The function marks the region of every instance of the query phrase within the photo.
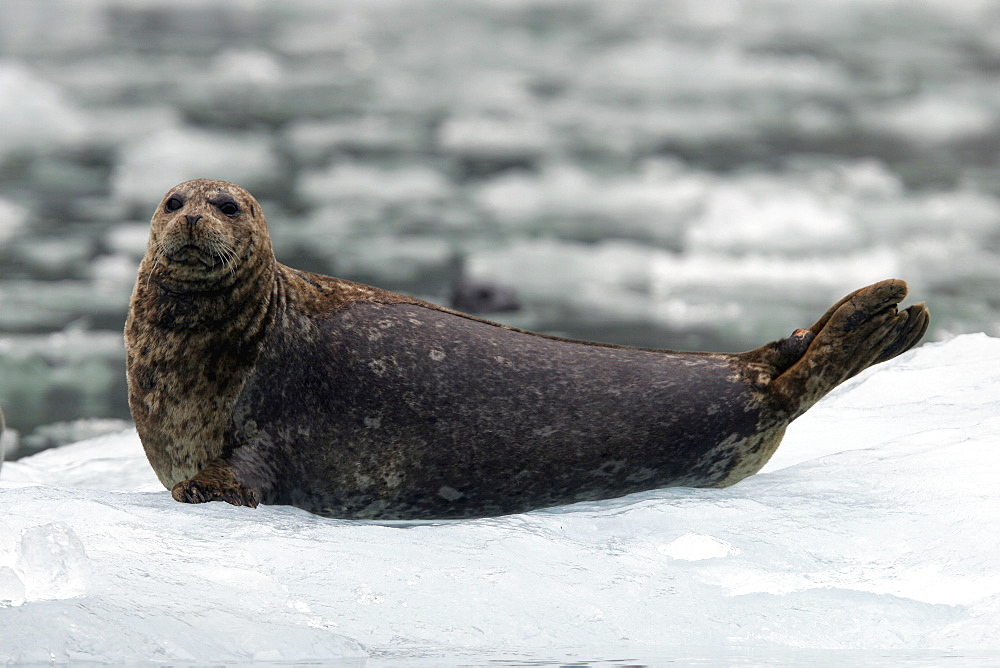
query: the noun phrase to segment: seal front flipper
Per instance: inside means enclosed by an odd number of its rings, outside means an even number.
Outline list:
[[[906,282],[890,279],[863,288],[849,295],[830,308],[808,331],[813,335],[806,349],[798,359],[773,379],[767,390],[773,407],[786,414],[789,421],[800,415],[836,386],[870,366],[890,359],[908,350],[917,343],[926,331],[930,315],[922,302],[899,312],[897,306],[907,294]]]
[[[177,501],[187,503],[201,503],[218,500],[225,501],[233,505],[256,508],[258,504],[257,494],[251,489],[238,482],[235,472],[229,464],[223,460],[215,460],[191,479],[176,483],[171,490],[172,497]]]

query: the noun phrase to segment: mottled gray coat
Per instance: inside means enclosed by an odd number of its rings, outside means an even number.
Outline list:
[[[149,250],[141,266],[126,328],[130,405],[147,454],[159,477],[180,502],[223,500],[242,505],[289,504],[332,517],[383,519],[460,518],[502,514],[674,485],[725,486],[756,472],[776,450],[787,424],[842,380],[917,343],[927,325],[924,306],[896,311],[907,289],[901,281],[887,281],[859,290],[832,307],[811,329],[743,354],[683,353],[570,341],[509,328],[376,288],[290,269],[275,261],[260,205],[240,187],[219,181],[193,181],[170,190],[153,218]]]

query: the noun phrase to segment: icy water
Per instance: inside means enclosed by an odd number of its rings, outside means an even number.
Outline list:
[[[931,341],[966,332],[1000,333],[1000,192],[997,153],[1000,143],[1000,6],[985,1],[723,0],[484,0],[291,1],[279,4],[219,0],[190,2],[100,0],[33,2],[6,1],[0,26],[0,401],[20,439],[20,454],[119,428],[127,418],[120,329],[151,212],[166,188],[191,177],[234,179],[255,192],[267,211],[280,261],[472,309],[516,325],[575,337],[684,349],[748,349],[808,324],[832,302],[862,284],[891,276],[904,278],[933,311]]]

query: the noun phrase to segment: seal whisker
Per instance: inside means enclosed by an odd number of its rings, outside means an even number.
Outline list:
[[[223,264],[224,269],[228,269],[231,277],[235,278],[236,271],[236,266],[238,258],[237,254],[234,248],[225,244],[220,244],[220,252],[224,254],[225,258]]]
[[[159,265],[160,259],[165,255],[165,251],[162,245],[158,245],[156,251],[153,256],[149,269],[147,273],[146,282],[144,287],[148,290],[153,272]]]

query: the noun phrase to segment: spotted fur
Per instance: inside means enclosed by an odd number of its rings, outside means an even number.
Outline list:
[[[922,304],[896,311],[907,289],[902,281],[886,281],[855,292],[836,304],[810,329],[743,354],[684,353],[560,339],[503,326],[374,287],[291,269],[275,261],[261,206],[242,188],[225,182],[200,180],[182,184],[169,191],[153,216],[149,247],[140,267],[126,328],[130,406],[146,453],[161,482],[183,503],[222,500],[242,506],[281,502],[333,517],[388,519],[478,517],[614,496],[669,485],[729,486],[760,469],[777,448],[787,424],[845,378],[914,346],[928,325]]]

